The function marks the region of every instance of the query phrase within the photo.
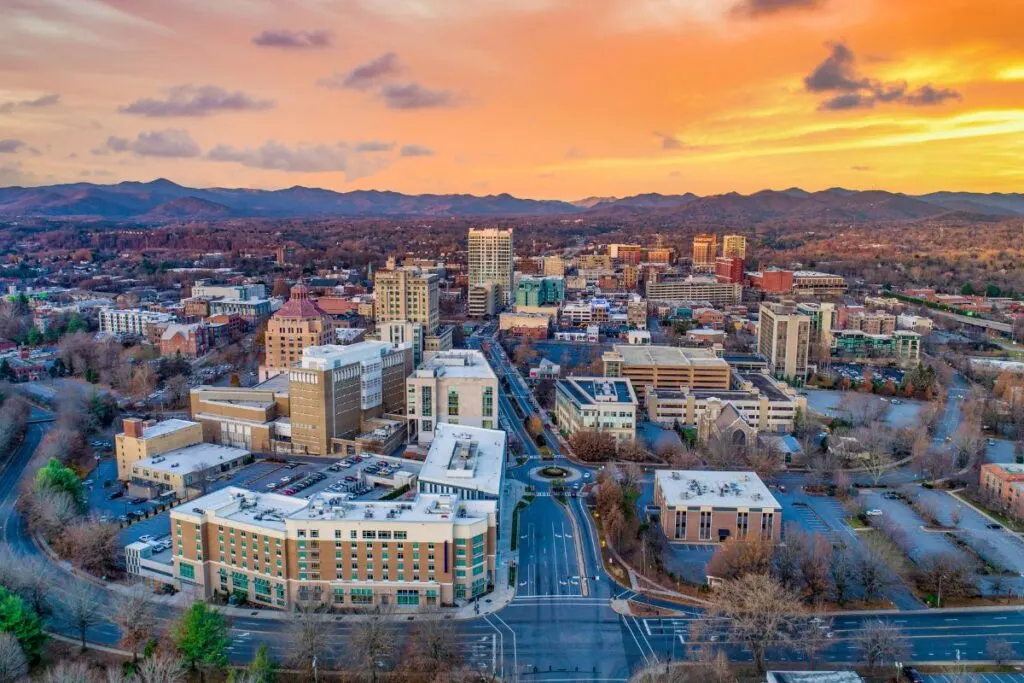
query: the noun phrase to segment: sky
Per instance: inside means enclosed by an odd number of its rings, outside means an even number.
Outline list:
[[[305,185],[341,190],[384,189],[410,193],[472,193],[567,199],[651,192],[713,194],[798,186],[812,191],[836,186],[918,193],[943,190],[1024,192],[1024,41],[1020,40],[1021,0],[0,0],[0,186],[168,178],[184,185],[271,188]]]

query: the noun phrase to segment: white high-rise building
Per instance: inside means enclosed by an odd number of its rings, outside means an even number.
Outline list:
[[[511,305],[514,295],[513,283],[514,261],[513,231],[498,229],[480,229],[470,228],[468,236],[468,259],[469,263],[468,274],[470,287],[492,282],[500,289],[499,300],[505,306]]]

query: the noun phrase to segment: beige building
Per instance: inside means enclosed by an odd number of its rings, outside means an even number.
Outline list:
[[[613,350],[602,355],[605,377],[624,377],[630,379],[642,404],[645,398],[646,387],[679,390],[682,386],[694,389],[725,390],[730,388],[730,367],[726,361],[716,356],[712,350],[654,345],[614,345]]]
[[[897,319],[896,315],[881,311],[854,311],[847,314],[846,319],[846,330],[858,330],[868,334],[883,335],[892,335],[897,329]]]
[[[543,262],[542,273],[546,276],[565,276],[565,260],[560,256],[554,255],[556,256],[547,256],[543,257]]]
[[[285,371],[301,360],[303,351],[307,347],[333,344],[335,340],[334,327],[327,316],[310,297],[309,289],[302,285],[292,286],[290,299],[269,319],[265,333],[265,359],[259,370],[261,382]]]
[[[401,413],[405,404],[405,380],[412,369],[412,353],[409,347],[395,347],[385,342],[368,341],[346,346],[316,346],[305,348],[300,364],[289,371],[290,438],[293,451],[317,455],[342,454],[345,440],[352,440],[360,434],[366,420],[394,412]]]
[[[719,543],[731,538],[745,539],[752,538],[779,540],[782,524],[782,509],[767,487],[754,472],[658,470],[655,475],[654,504],[658,507],[662,529],[670,542]]]
[[[638,399],[629,379],[600,377],[571,377],[556,382],[555,409],[555,418],[559,429],[567,438],[581,430],[595,430],[611,434],[617,442],[636,440],[636,418]]]
[[[648,306],[646,301],[638,296],[630,297],[630,299],[627,304],[627,323],[631,329],[646,330],[648,323]]]
[[[127,418],[123,419],[123,431],[115,436],[115,449],[118,471],[118,480],[127,481],[131,478],[132,466],[135,462],[153,457],[203,441],[203,427],[198,422],[176,419],[167,420],[157,423],[152,422],[148,423],[138,419]]]
[[[746,237],[742,235],[724,235],[722,242],[722,257],[746,259],[747,249],[747,244]]]
[[[502,305],[502,296],[501,289],[495,282],[487,282],[478,284],[470,284],[468,291],[468,305],[467,312],[470,317],[478,317],[493,316],[500,312]]]
[[[464,500],[455,495],[419,494],[414,500],[351,502],[329,494],[317,494],[308,499],[228,487],[171,510],[174,578],[203,598],[241,594],[250,602],[288,611],[300,606],[345,609],[393,605],[411,610],[454,604],[484,594],[493,587],[496,565],[498,510],[494,500]]]
[[[202,425],[203,441],[210,443],[228,445],[253,451],[266,453],[291,451],[290,438],[288,375],[283,373],[255,387],[247,388],[200,386],[192,389],[190,393],[190,418]]]
[[[658,278],[647,281],[645,290],[647,299],[654,301],[704,301],[716,306],[723,306],[739,304],[742,294],[742,285],[738,283],[731,283],[719,282],[713,277],[688,277],[684,278]],[[714,268],[714,261],[710,267]]]
[[[498,289],[500,307],[510,306],[514,298],[514,260],[513,231],[497,229],[470,229],[468,235],[468,282],[472,291],[473,286],[488,283],[494,283]]]
[[[757,336],[758,353],[767,360],[770,374],[781,379],[803,381],[807,377],[809,347],[811,332],[811,320],[809,316],[798,313],[793,302],[761,304]]]
[[[692,263],[694,271],[714,271],[717,255],[717,236],[713,234],[698,234],[693,238],[692,249]]]
[[[202,495],[215,480],[234,469],[253,461],[253,455],[246,449],[207,443],[197,443],[134,462],[132,466],[128,489],[129,495],[150,498],[168,498],[186,499],[196,495]]]
[[[406,380],[405,412],[409,422],[409,438],[417,443],[426,444],[432,441],[440,423],[445,423],[492,429],[498,428],[498,379],[483,354],[472,350],[450,350],[436,355],[416,369]]]
[[[393,321],[406,321],[421,324],[428,335],[435,334],[440,324],[439,305],[439,286],[440,278],[437,274],[425,272],[417,268],[398,268],[394,270],[383,270],[376,272],[374,280],[375,306],[375,320],[378,325]]]
[[[667,427],[675,426],[696,427],[704,414],[714,402],[732,404],[749,425],[759,432],[776,433],[789,433],[793,431],[797,413],[807,414],[806,398],[792,388],[776,381],[766,375],[752,373],[737,376],[738,387],[727,390],[671,389],[654,389],[648,392],[646,399],[649,419]]]

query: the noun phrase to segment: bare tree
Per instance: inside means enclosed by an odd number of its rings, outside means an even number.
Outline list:
[[[15,592],[39,614],[46,614],[49,610],[49,597],[53,589],[54,581],[52,566],[48,561],[37,555],[21,555],[7,549],[0,556],[0,582]]]
[[[957,555],[947,554],[933,554],[923,559],[919,564],[920,570],[919,583],[923,589],[935,595],[936,607],[942,607],[944,599],[951,597],[961,597],[970,593],[973,589],[973,583],[970,569]]]
[[[855,564],[849,548],[844,544],[832,551],[829,567],[829,574],[835,601],[841,605],[845,603],[849,597],[850,588],[854,578]]]
[[[183,661],[172,653],[164,652],[158,652],[138,663],[137,676],[140,683],[184,683],[187,679],[187,666]]]
[[[730,538],[718,546],[707,566],[706,571],[708,575],[725,580],[735,579],[751,573],[758,574],[767,573],[771,567],[774,543],[770,540],[757,537],[745,539]]]
[[[817,662],[818,655],[828,647],[832,633],[833,620],[821,615],[814,615],[807,619],[800,627],[799,637],[795,639],[799,650],[807,659],[809,669],[814,670]]]
[[[864,449],[862,454],[863,460],[862,465],[865,471],[871,476],[873,485],[877,486],[885,472],[892,468],[893,460],[888,435],[886,431],[875,426],[874,428],[864,428],[857,431],[855,437]]]
[[[986,644],[986,653],[989,659],[993,661],[998,665],[1002,665],[1016,657],[1016,653],[1014,647],[1005,638],[989,638]]]
[[[57,543],[59,552],[83,570],[101,578],[117,570],[117,526],[95,521],[83,521],[68,527],[60,536]]]
[[[424,617],[420,617],[412,636],[408,666],[419,676],[429,680],[437,680],[448,675],[463,664],[464,656],[457,639],[457,632],[453,622],[443,619],[438,612]]]
[[[857,563],[857,576],[859,576],[865,600],[870,601],[879,598],[892,582],[892,575],[887,561],[880,551],[869,546],[860,557]]]
[[[77,631],[80,637],[82,651],[88,647],[86,638],[88,629],[102,623],[101,602],[88,583],[78,580],[74,580],[69,583],[62,600],[62,609],[67,620]]]
[[[857,635],[858,646],[868,666],[873,668],[884,662],[903,660],[909,651],[909,643],[900,628],[886,621],[876,619],[865,622]]]
[[[67,526],[78,514],[77,504],[71,495],[64,491],[60,491],[50,488],[34,489],[23,498],[29,527],[45,536],[50,537]]]
[[[90,683],[94,680],[89,670],[87,663],[83,661],[74,661],[62,660],[47,670],[40,679],[40,683]]]
[[[15,683],[24,679],[28,673],[28,663],[18,640],[11,632],[0,632],[0,683]]]
[[[356,662],[361,671],[368,674],[372,683],[377,683],[379,669],[386,665],[387,660],[393,655],[395,642],[394,635],[390,622],[391,611],[381,608],[368,615],[355,624],[352,636],[352,642]]]
[[[750,574],[740,578],[723,583],[717,590],[713,603],[709,610],[709,616],[725,620],[731,629],[731,634],[751,652],[759,675],[765,674],[764,657],[767,648],[790,645],[795,624],[802,615],[798,597],[767,575]]]
[[[141,584],[136,586],[126,595],[121,598],[113,617],[114,623],[118,625],[121,630],[121,646],[131,652],[133,661],[137,661],[138,653],[155,634],[156,607],[147,588]]]
[[[290,645],[290,654],[292,665],[303,673],[307,680],[312,680],[315,668],[325,666],[330,655],[328,639],[330,615],[310,607],[296,608],[291,616],[288,631],[288,638]]]

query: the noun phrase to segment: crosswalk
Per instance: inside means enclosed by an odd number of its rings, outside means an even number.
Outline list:
[[[836,532],[811,508],[802,506],[792,506],[786,509],[786,513],[790,521],[798,525],[801,529],[820,534],[833,541],[837,540]]]

